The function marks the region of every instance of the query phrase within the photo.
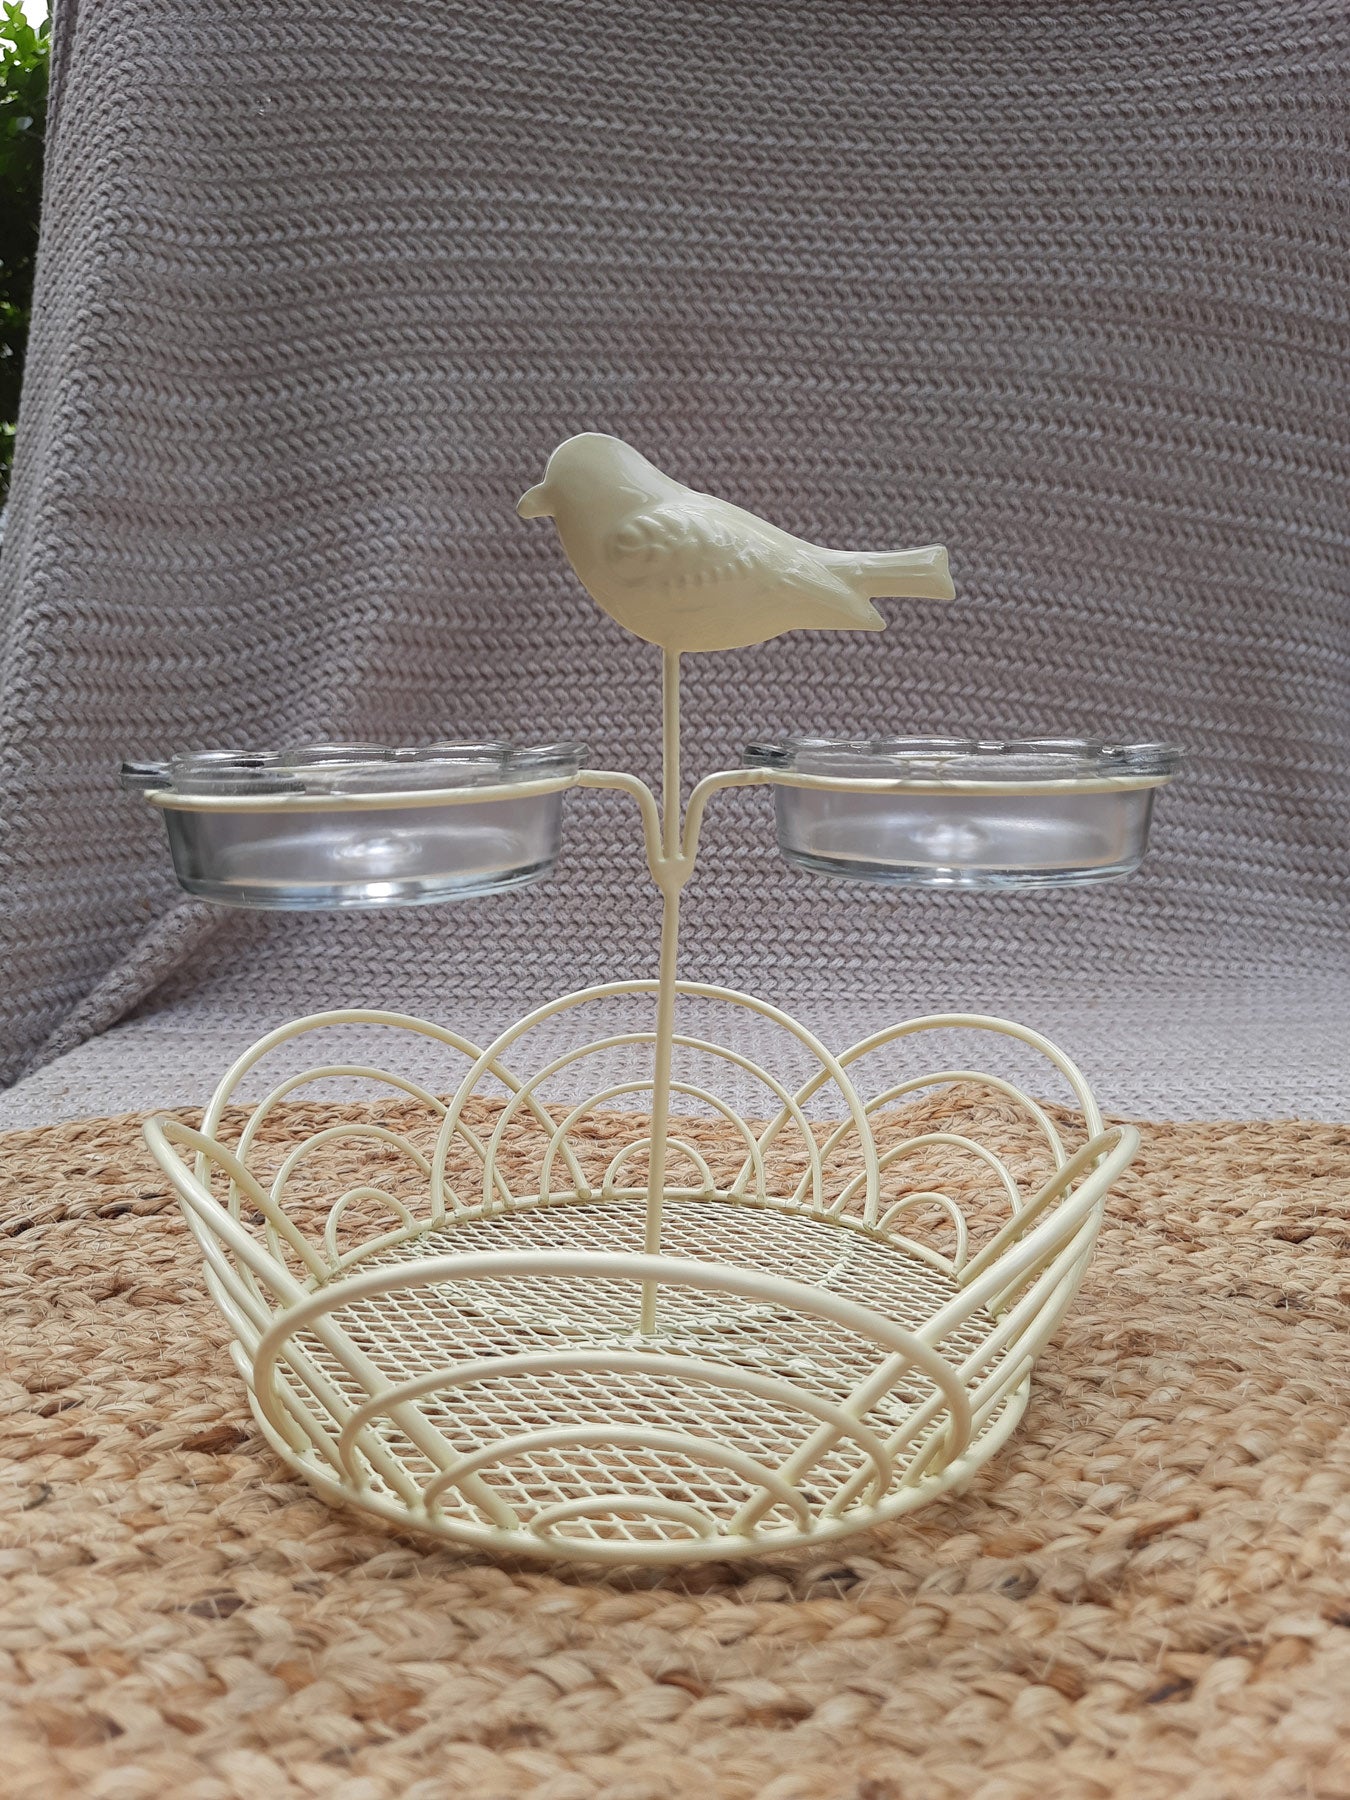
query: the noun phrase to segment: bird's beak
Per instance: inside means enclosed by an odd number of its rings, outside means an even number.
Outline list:
[[[528,490],[519,501],[516,509],[519,517],[526,520],[549,515],[550,511],[544,483],[540,483]]]

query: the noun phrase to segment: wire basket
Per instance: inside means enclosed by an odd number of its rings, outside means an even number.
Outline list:
[[[1108,1127],[1075,1065],[1038,1034],[998,1019],[942,1014],[886,1029],[838,1055],[768,1001],[678,978],[679,914],[709,798],[731,786],[773,787],[784,854],[810,868],[899,884],[1014,886],[1113,877],[1136,866],[1174,751],[1073,741],[793,740],[702,778],[680,804],[680,652],[744,645],[799,626],[879,626],[872,595],[951,593],[941,547],[882,555],[818,549],[669,479],[617,441],[586,434],[559,449],[521,514],[555,516],[578,571],[606,611],[663,651],[662,800],[632,774],[581,767],[578,746],[315,746],[288,755],[216,753],[127,768],[127,779],[164,812],[184,885],[229,903],[273,907],[404,904],[514,886],[553,867],[565,789],[614,789],[636,802],[649,870],[663,900],[658,977],[610,983],[550,1002],[481,1048],[440,1026],[392,1013],[336,1011],[282,1027],[246,1053],[224,1079],[198,1131],[161,1117],[146,1132],[195,1233],[259,1422],[275,1452],[325,1496],[448,1540],[497,1553],[598,1562],[686,1563],[816,1545],[897,1517],[965,1483],[1003,1444],[1027,1405],[1032,1365],[1080,1283],[1110,1186],[1138,1144],[1131,1128]],[[1070,1146],[1048,1108],[980,1058],[862,1084],[868,1059],[939,1030],[1014,1042],[1065,1083],[1084,1130]],[[961,1129],[908,1129],[900,1102],[971,1084],[1029,1121],[1045,1153],[1033,1175]],[[387,1069],[340,1054],[277,1080],[231,1141],[225,1124],[259,1064],[303,1037],[355,1027],[389,1030],[417,1054]],[[333,1081],[361,1081],[402,1102],[397,1120],[344,1118],[279,1149],[287,1098]],[[980,1173],[997,1208],[936,1174],[935,1155]],[[429,1051],[469,1062],[458,1084],[413,1079]],[[720,1039],[680,1024],[692,1002],[732,1015]],[[616,1032],[597,1022],[611,1003],[646,1009],[643,1024]],[[690,1119],[718,1121],[732,1154],[707,1155]],[[742,1045],[769,1035],[778,1048],[753,1057]]]
[[[258,1421],[275,1451],[329,1499],[349,1501],[396,1524],[497,1553],[597,1562],[672,1563],[760,1554],[824,1542],[897,1517],[962,1484],[1003,1444],[1027,1404],[1031,1365],[1072,1297],[1092,1248],[1107,1188],[1135,1149],[1132,1129],[1105,1128],[1081,1074],[1043,1038],[999,1020],[944,1014],[882,1032],[838,1057],[777,1009],[733,992],[680,982],[679,994],[766,1016],[817,1068],[795,1091],[746,1054],[677,1033],[677,1047],[759,1083],[769,1106],[753,1127],[703,1084],[674,1080],[680,1099],[735,1127],[735,1166],[714,1171],[683,1113],[669,1120],[658,1254],[649,1253],[650,1127],[615,1107],[651,1090],[653,1074],[610,1085],[568,1105],[546,1104],[551,1082],[613,1049],[652,1055],[654,1030],[586,1039],[522,1080],[510,1068],[547,1021],[616,996],[657,998],[656,982],[592,989],[543,1007],[483,1051],[437,1026],[397,1015],[354,1011],[317,1015],[264,1038],[225,1077],[198,1132],[165,1118],[147,1128],[199,1242]],[[1082,1108],[1087,1140],[1072,1150],[1049,1111],[1004,1077],[945,1067],[861,1096],[849,1070],[896,1040],[955,1030],[1012,1037],[1046,1057]],[[256,1064],[299,1034],[379,1024],[468,1057],[471,1066],[448,1104],[395,1070],[332,1060],[278,1082],[230,1142],[221,1123]],[[960,1084],[1009,1101],[1044,1146],[1045,1173],[1031,1188],[996,1151],[959,1132],[893,1129],[897,1101]],[[273,1141],[288,1099],[357,1076],[404,1100],[396,1125],[343,1119],[295,1143]],[[980,1171],[1004,1215],[976,1248],[961,1199],[924,1181],[935,1152]]]

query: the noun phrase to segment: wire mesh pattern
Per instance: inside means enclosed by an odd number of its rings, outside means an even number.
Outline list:
[[[756,1012],[811,1056],[817,1074],[789,1089],[765,1063],[676,1030],[656,1246],[652,1246],[652,1128],[633,1108],[651,1095],[661,1054],[656,1031],[610,1032],[534,1066],[530,1042],[560,1011],[658,995],[658,982],[626,982],[567,996],[531,1014],[483,1049],[429,1022],[370,1010],[318,1015],[268,1035],[227,1073],[198,1132],[163,1119],[148,1134],[198,1239],[256,1414],[276,1451],[330,1499],[346,1499],[401,1525],[495,1552],[601,1562],[671,1563],[759,1554],[826,1540],[896,1517],[967,1481],[1012,1431],[1027,1402],[1031,1364],[1077,1288],[1109,1185],[1135,1148],[1129,1128],[1106,1129],[1078,1070],[1041,1037],[1002,1021],[950,1014],[908,1022],[835,1056],[787,1015],[745,994],[680,981],[676,993]],[[390,1068],[332,1060],[276,1083],[231,1142],[225,1112],[281,1043],[354,1024],[435,1041],[466,1070],[447,1101]],[[1047,1108],[1002,1075],[982,1075],[977,1058],[885,1083],[866,1100],[853,1080],[875,1054],[957,1032],[1011,1039],[1055,1070],[1084,1117],[1084,1141],[1071,1148]],[[973,1086],[1032,1120],[1045,1147],[1041,1167],[1012,1169],[991,1146],[955,1130],[908,1129],[904,1107],[917,1096]],[[402,1104],[379,1120],[342,1117],[296,1143],[277,1144],[286,1099],[359,1078]],[[563,1106],[548,1094],[589,1057],[612,1069],[616,1049],[637,1073]],[[753,1124],[717,1097],[718,1068],[758,1082],[765,1105]]]

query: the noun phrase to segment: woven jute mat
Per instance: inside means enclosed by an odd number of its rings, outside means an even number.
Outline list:
[[[1143,1154],[1118,1189],[1078,1305],[1038,1367],[1033,1404],[1017,1436],[966,1494],[821,1556],[618,1578],[496,1566],[382,1530],[353,1512],[329,1511],[278,1464],[254,1431],[187,1233],[129,1118],[95,1120],[0,1137],[0,1360],[7,1394],[0,1546],[0,1788],[11,1798],[323,1795],[348,1800],[516,1800],[1046,1800],[1046,1796],[1269,1800],[1350,1794],[1350,1261],[1350,1128],[1292,1123],[1146,1126]]]

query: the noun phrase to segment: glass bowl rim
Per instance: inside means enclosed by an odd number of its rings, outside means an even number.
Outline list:
[[[841,763],[870,763],[876,774],[853,767],[848,772],[855,779],[913,778],[936,784],[1011,781],[1096,781],[1118,777],[1164,781],[1176,773],[1186,758],[1183,749],[1162,741],[1120,741],[1081,737],[962,738],[931,736],[835,736],[792,734],[744,746],[742,766],[828,776]]]
[[[430,794],[437,790],[411,779],[413,769],[422,776],[444,764],[446,789],[465,785],[454,778],[456,770],[495,765],[496,784],[513,785],[579,773],[588,758],[585,744],[568,738],[541,743],[517,743],[495,739],[475,742],[445,740],[414,746],[314,744],[294,746],[284,751],[250,750],[209,750],[182,752],[161,761],[124,761],[120,767],[121,786],[136,793],[163,790],[188,798],[219,792],[232,779],[260,794],[296,796],[330,791],[326,783],[337,774],[349,783],[347,794],[361,794],[360,777],[364,767],[376,778],[370,792],[395,792],[392,778],[402,765],[410,770],[410,785]],[[314,754],[331,750],[331,757]]]

